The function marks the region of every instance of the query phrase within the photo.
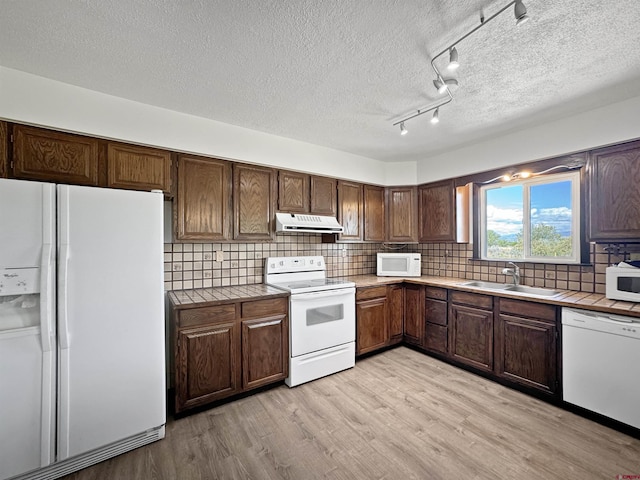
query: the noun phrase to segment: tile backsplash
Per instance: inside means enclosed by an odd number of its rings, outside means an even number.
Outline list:
[[[385,251],[383,243],[323,244],[320,235],[314,234],[278,235],[274,243],[166,243],[164,249],[164,270],[165,290],[174,290],[262,283],[265,258],[275,256],[321,255],[325,257],[329,276],[374,274],[376,270],[376,252]],[[534,286],[600,293],[605,292],[605,269],[608,265],[624,260],[624,256],[607,253],[602,245],[590,244],[591,266],[549,264],[520,263],[522,284]],[[461,279],[508,282],[512,279],[500,273],[507,265],[503,262],[472,260],[472,245],[445,243],[410,245],[399,251],[408,252],[420,252],[422,256],[422,275],[456,277]],[[216,261],[221,251],[222,261]]]

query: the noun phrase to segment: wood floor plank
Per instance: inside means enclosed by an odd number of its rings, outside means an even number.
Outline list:
[[[283,385],[181,419],[168,421],[165,439],[68,476],[66,480],[165,479],[197,480],[204,479],[306,480],[323,479],[341,480],[450,479],[546,479],[580,480],[640,474],[640,441],[544,402],[404,347],[399,347],[359,361],[353,369],[290,389]]]

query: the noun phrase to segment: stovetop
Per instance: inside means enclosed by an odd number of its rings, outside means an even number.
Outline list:
[[[265,266],[265,284],[277,287],[295,294],[329,290],[343,288],[355,288],[355,283],[350,281],[338,278],[326,278],[326,265],[322,256],[303,256],[301,257],[271,257],[266,259]]]
[[[301,279],[288,281],[281,283],[270,283],[270,285],[289,291],[293,294],[300,293],[305,293],[319,291],[323,291],[342,288],[350,288],[355,287],[355,283],[353,282],[338,278],[323,278],[319,279]]]

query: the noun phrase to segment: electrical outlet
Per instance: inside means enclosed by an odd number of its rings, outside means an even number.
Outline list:
[[[216,262],[223,262],[224,258],[224,255],[222,250],[214,252],[216,253]]]
[[[347,257],[347,251],[346,247],[343,247],[342,252],[342,257],[345,258]]]

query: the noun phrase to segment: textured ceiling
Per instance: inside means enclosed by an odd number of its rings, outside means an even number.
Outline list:
[[[604,0],[524,0],[531,20],[516,28],[512,7],[458,45],[461,66],[455,74],[461,85],[453,91],[454,101],[440,110],[440,124],[431,126],[428,114],[406,123],[409,134],[401,137],[394,121],[440,99],[431,82],[435,78],[429,63],[432,56],[479,24],[480,10],[488,18],[509,1],[325,0],[190,0],[3,0],[0,21],[0,65],[133,100],[386,161],[417,161],[446,150],[628,98],[640,95],[640,2]]]

